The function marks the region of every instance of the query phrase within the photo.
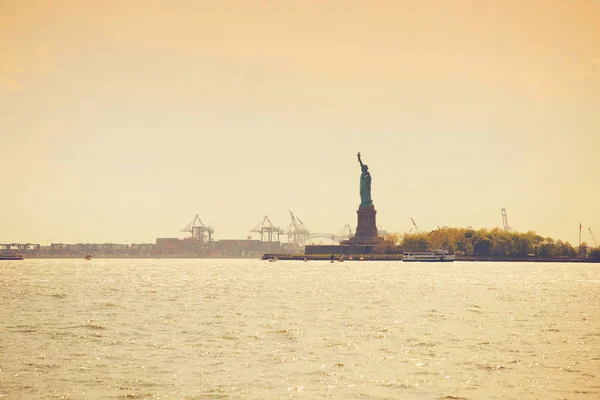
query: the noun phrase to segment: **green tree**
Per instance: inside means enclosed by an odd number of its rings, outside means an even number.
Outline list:
[[[387,233],[383,236],[384,240],[384,244],[383,247],[379,249],[380,252],[389,253],[396,253],[398,250],[397,246],[398,246],[401,240],[402,239],[400,234],[398,233]]]
[[[403,236],[401,245],[404,250],[426,251],[432,248],[426,237],[426,234],[422,233],[418,234],[406,234]]]
[[[588,256],[587,251],[588,251],[588,247],[587,242],[583,242],[580,247],[579,245],[577,248],[578,257],[582,258],[586,258]]]
[[[481,237],[475,244],[474,249],[474,253],[475,253],[481,256],[490,256],[492,252],[493,245],[492,241],[489,238],[485,237]]]
[[[383,235],[384,240],[385,240],[395,246],[399,245],[402,239],[402,236],[398,233],[385,233],[387,234]]]
[[[539,246],[538,251],[538,256],[542,258],[556,258],[557,256],[557,247],[553,240],[546,240]]]
[[[563,246],[562,253],[565,257],[570,258],[576,258],[577,256],[577,252],[575,248],[568,242],[565,242]]]
[[[564,242],[561,240],[557,240],[556,243],[557,257],[564,258],[575,258],[577,253],[573,246],[569,243],[568,242]]]
[[[430,232],[423,232],[403,235],[400,242],[405,249],[426,250],[445,248],[460,254],[473,254],[501,256],[526,257],[530,254],[545,257],[576,257],[577,251],[569,242],[555,241],[551,238],[545,238],[531,231],[525,233],[507,232],[499,228],[495,228],[489,231],[485,229],[474,230],[470,228],[458,228],[442,227]]]
[[[533,244],[533,249],[535,254],[538,255],[538,250],[541,244],[543,243],[544,239],[543,237],[534,233],[532,238]]]
[[[493,245],[493,255],[498,256],[506,256],[510,254],[512,250],[512,239],[511,234],[505,231],[498,228],[494,228],[490,233],[491,238]]]
[[[526,257],[533,252],[533,244],[532,240],[528,235],[524,234],[518,234],[515,239],[515,242],[513,247],[513,251],[512,255],[519,257]]]

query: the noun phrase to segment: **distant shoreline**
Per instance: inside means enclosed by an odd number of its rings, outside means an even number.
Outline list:
[[[292,254],[266,254],[263,256],[212,256],[190,255],[178,255],[144,256],[112,255],[93,256],[92,259],[197,259],[259,259],[266,260],[270,258],[276,258],[283,261],[290,260],[305,260],[309,261],[330,260],[331,255],[319,254],[314,255]],[[474,262],[512,262],[531,263],[535,262],[546,263],[600,263],[600,260],[588,259],[570,259],[548,258],[522,257],[486,257],[464,256],[456,256],[455,261]],[[381,255],[369,255],[363,259],[356,258],[352,259],[344,258],[344,261],[402,261],[401,257],[383,254]],[[26,255],[24,260],[31,259],[79,259],[84,260],[84,257],[77,255],[72,256],[58,255]],[[335,256],[337,261],[339,256]]]
[[[262,256],[212,256],[190,255],[176,255],[146,256],[116,255],[103,255],[93,256],[92,254],[92,259],[144,259],[214,259],[261,259]],[[84,256],[78,255],[69,256],[65,255],[25,255],[25,259],[84,259]]]
[[[588,259],[571,259],[549,258],[521,257],[488,257],[466,256],[456,256],[455,262],[465,261],[463,262],[511,262],[532,263],[536,262],[549,263],[600,263],[600,260]],[[305,260],[309,261],[314,260],[331,260],[331,255],[323,254],[306,255],[296,254],[265,254],[262,259],[265,260],[269,259],[286,260]],[[402,257],[392,254],[370,254],[359,258],[353,257],[351,260],[344,256],[344,261],[402,261]],[[334,260],[339,260],[340,255],[335,255]]]

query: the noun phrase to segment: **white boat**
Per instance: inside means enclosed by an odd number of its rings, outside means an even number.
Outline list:
[[[410,262],[453,262],[455,259],[455,254],[449,254],[448,250],[441,249],[437,249],[432,252],[428,252],[408,251],[403,253],[403,261]]]

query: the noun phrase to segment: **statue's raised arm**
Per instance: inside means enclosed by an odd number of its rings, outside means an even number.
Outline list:
[[[363,164],[361,160],[361,155],[359,151],[357,154],[358,160],[360,164],[362,170]]]

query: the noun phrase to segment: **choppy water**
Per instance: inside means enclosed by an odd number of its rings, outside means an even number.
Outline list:
[[[600,399],[600,264],[469,263],[429,264],[390,262],[269,262],[254,260],[93,260],[30,260],[0,263],[0,398],[17,399],[65,398],[302,399],[487,399]]]

